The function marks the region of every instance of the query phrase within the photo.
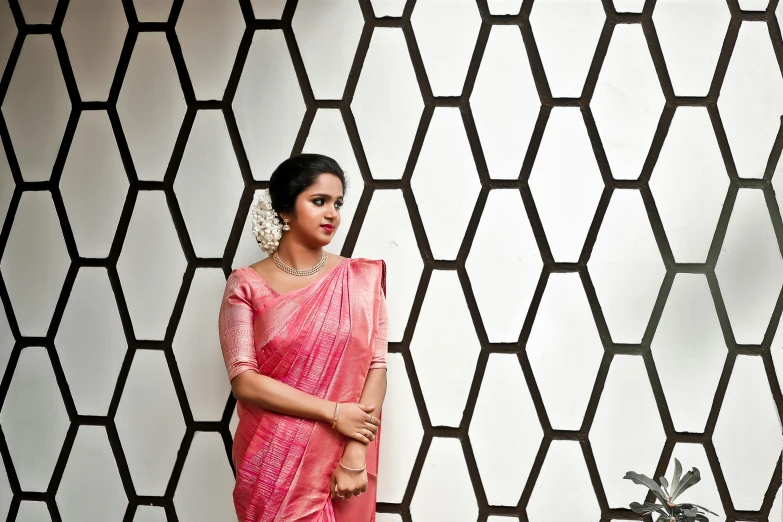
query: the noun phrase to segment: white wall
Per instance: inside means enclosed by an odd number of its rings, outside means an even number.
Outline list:
[[[783,42],[775,11],[765,0],[658,0],[641,14],[641,0],[535,0],[520,10],[521,0],[243,0],[127,1],[1,0],[0,5],[0,138],[0,276],[0,404],[0,521],[210,521],[232,519],[230,445],[236,420],[217,340],[217,313],[227,272],[261,257],[247,224],[250,201],[281,159],[304,150],[333,155],[351,179],[343,224],[331,251],[387,260],[390,321],[389,393],[384,415],[378,521],[570,521],[623,520],[629,502],[644,500],[644,490],[621,478],[628,469],[659,477],[677,459],[701,470],[703,481],[684,496],[720,513],[718,520],[780,520],[783,312],[779,172]]]

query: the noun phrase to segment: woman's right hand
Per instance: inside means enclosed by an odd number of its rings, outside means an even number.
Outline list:
[[[340,408],[335,429],[345,436],[363,443],[368,444],[374,440],[381,420],[371,415],[371,412],[375,410],[375,405],[367,405],[356,403],[340,403]]]

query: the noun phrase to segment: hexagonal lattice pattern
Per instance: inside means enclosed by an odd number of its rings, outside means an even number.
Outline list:
[[[540,104],[523,40],[517,27],[499,25],[492,27],[478,71],[470,101],[477,131],[480,137],[490,177],[500,179],[516,179],[519,175],[539,112]]]
[[[768,383],[764,376],[763,362],[757,357],[737,356],[721,411],[717,420],[713,437],[716,453],[724,472],[733,503],[738,509],[753,511],[761,509],[764,502],[770,479],[775,473],[775,460],[783,448],[780,433],[780,420],[775,416],[776,409],[768,390]],[[752,434],[752,444],[737,445],[748,433]]]
[[[594,520],[599,518],[600,510],[583,457],[581,448],[576,441],[563,441],[555,440],[550,447],[540,475],[536,483],[528,508],[529,519],[534,521],[553,522],[564,520]],[[552,494],[562,495],[569,500],[555,510],[551,503]]]
[[[128,181],[108,114],[102,111],[90,111],[81,115],[62,174],[60,189],[79,254],[85,257],[105,257],[109,255],[112,244],[128,193]]]
[[[460,286],[456,273],[439,271],[432,274],[427,295],[422,305],[420,319],[410,344],[410,350],[417,372],[431,422],[435,426],[459,426],[469,392],[480,347]],[[447,373],[443,371],[445,361],[449,361]]]
[[[523,202],[516,190],[498,190],[490,192],[486,208],[479,223],[473,246],[466,262],[466,268],[470,277],[477,304],[490,342],[513,342],[518,339],[539,279],[542,266],[533,231],[525,213]],[[506,293],[505,288],[514,287],[514,292]],[[496,297],[504,294],[504,300]]]
[[[233,102],[233,109],[236,119],[236,124],[246,144],[246,153],[253,175],[257,179],[268,179],[275,167],[290,154],[300,127],[305,108],[301,93],[297,87],[297,76],[289,58],[284,34],[281,30],[256,32],[246,57],[247,65],[242,71]]]
[[[77,275],[54,342],[77,411],[83,415],[108,415],[111,401],[127,350],[127,345],[120,315],[107,271],[99,267],[82,267]]]
[[[729,178],[720,156],[720,150],[706,109],[702,107],[680,107],[676,112],[650,181],[650,186],[675,259],[680,262],[702,263],[706,260],[729,186]]]
[[[570,262],[578,261],[591,223],[604,188],[600,173],[580,111],[575,108],[554,107],[550,116],[529,181],[530,186],[553,256],[557,261]]]
[[[590,261],[589,267],[597,295],[614,342],[637,343],[641,341],[658,295],[665,270],[640,194],[634,191],[616,191],[613,195],[597,238]]]
[[[364,143],[364,149],[373,177],[377,179],[398,179],[402,177],[422,111],[422,100],[408,52],[403,32],[398,29],[382,28],[374,31],[351,105],[360,137]]]
[[[443,439],[434,439],[421,473],[420,481],[411,503],[411,513],[413,518],[417,520],[435,520],[441,517],[445,520],[460,522],[467,522],[476,520],[478,509],[472,495],[469,473],[464,458],[459,441],[454,439]],[[449,491],[450,502],[444,503],[437,501],[443,489]]]
[[[569,0],[550,0],[535,3],[530,16],[530,21],[552,94],[559,97],[579,97],[582,92],[585,82],[605,20],[604,8],[599,1],[582,2],[577,9]]]
[[[71,112],[71,105],[53,41],[50,35],[33,35],[25,39],[16,66],[16,73],[12,76],[2,103],[2,111],[14,148],[16,159],[25,181],[44,181],[50,178],[57,157],[60,150],[64,132]]]
[[[128,24],[121,4],[99,0],[77,0],[69,3],[62,30],[63,38],[67,46],[70,63],[79,89],[80,99],[87,101],[104,101],[108,99],[127,32]]]
[[[63,521],[75,522],[89,520],[118,520],[124,515],[127,505],[127,500],[107,436],[106,428],[98,426],[81,426],[76,436],[56,499]]]
[[[527,343],[527,352],[552,428],[567,430],[577,430],[581,427],[604,352],[599,333],[596,327],[578,273],[555,274],[551,274]]]
[[[292,25],[309,78],[316,99],[341,99],[362,32],[363,26],[362,12],[358,3],[352,0],[334,0],[327,4],[319,0],[302,0],[298,2]],[[335,37],[335,32],[339,33],[339,37]]]
[[[8,448],[8,454],[17,472],[14,478],[24,490],[42,492],[47,490],[54,467],[60,454],[69,424],[67,415],[47,350],[41,347],[30,347],[20,356],[0,413],[0,422]]]
[[[132,155],[136,174],[140,180],[163,181],[186,109],[176,68],[165,36],[160,33],[139,33],[117,103],[117,109],[129,150]]]
[[[619,179],[636,179],[640,175],[658,124],[665,100],[657,79],[656,73],[641,26],[635,25],[617,25],[614,30],[605,61],[598,79],[591,105],[597,126],[614,178]]]
[[[478,467],[489,502],[493,505],[515,505],[518,500],[527,481],[542,439],[542,431],[537,421],[535,407],[526,385],[526,380],[513,354],[492,354],[488,361],[482,386],[476,402],[476,408],[469,432]],[[494,405],[507,401],[506,415],[498,415]],[[514,433],[514,437],[507,437],[506,433]]]
[[[610,507],[621,508],[634,501],[642,501],[645,493],[641,491],[629,480],[615,485],[615,477],[624,475],[627,470],[634,470],[649,476],[653,474],[666,438],[650,383],[645,373],[644,363],[641,358],[627,355],[618,355],[613,358],[605,383],[605,387],[589,435],[599,475],[607,494],[607,501]]]
[[[177,23],[177,34],[193,87],[197,99],[222,99],[224,94],[244,28],[244,20],[238,3],[216,3],[209,0],[191,0],[183,4]]]
[[[463,90],[463,85],[481,23],[479,10],[473,0],[451,0],[447,3],[436,0],[421,0],[416,3],[411,18],[411,22],[434,96],[458,96]]]
[[[194,250],[199,257],[217,258],[222,256],[236,214],[235,209],[242,194],[243,186],[240,170],[231,143],[223,115],[220,111],[200,111],[196,116],[182,159],[174,187],[185,222],[192,238]]]
[[[174,499],[174,504],[182,519],[197,522],[207,522],[219,520],[230,520],[235,516],[233,502],[231,496],[234,480],[231,468],[225,458],[225,449],[219,433],[196,433],[183,469],[183,479],[179,482]]]
[[[53,200],[48,192],[24,192],[18,204],[10,235],[6,237],[5,251],[0,262],[0,268],[19,329],[24,335],[43,336],[47,333],[69,269],[70,261]]]
[[[783,348],[781,232],[783,78],[781,74],[783,3],[764,0],[690,1],[448,0],[237,0],[221,6],[207,0],[0,0],[0,346],[0,520],[23,522],[120,519],[142,522],[229,520],[232,516],[230,454],[237,410],[216,347],[216,309],[226,274],[261,257],[248,231],[249,202],[281,160],[302,151],[329,153],[345,167],[351,186],[334,252],[387,260],[391,343],[377,522],[631,521],[628,502],[643,499],[644,490],[621,478],[630,469],[656,476],[671,472],[673,457],[702,470],[703,482],[685,497],[715,509],[726,522],[780,519]]]
[[[214,268],[205,268],[196,270],[178,328],[172,343],[173,350],[186,393],[190,403],[194,420],[203,421],[217,421],[221,420],[230,388],[220,365],[222,361],[221,354],[216,350],[211,350],[213,340],[218,336],[217,323],[211,320],[219,311],[219,305],[215,306],[221,299],[225,284],[221,271]],[[207,302],[214,306],[206,306]]]
[[[736,341],[740,343],[760,343],[765,335],[773,309],[783,286],[783,260],[775,238],[775,232],[768,212],[762,206],[766,199],[761,191],[741,189],[738,193],[721,252],[715,270]]]
[[[744,22],[740,29],[718,103],[718,107],[732,154],[734,165],[741,178],[761,178],[768,167],[769,152],[772,148],[783,107],[783,83],[773,47],[768,36],[768,25],[761,22]],[[744,96],[751,88],[755,95],[749,99]]]
[[[675,93],[682,96],[706,96],[709,90],[730,19],[729,7],[724,2],[679,2],[675,0],[661,0],[656,5],[653,19]]]
[[[166,206],[166,199],[163,192],[141,192],[136,202],[136,207],[127,232],[122,252],[117,262],[117,271],[122,284],[130,316],[137,337],[143,339],[163,339],[168,325],[172,307],[180,289],[181,276],[185,268],[185,261],[177,237],[175,228],[171,222]],[[157,253],[153,257],[147,253],[151,250]]]
[[[143,495],[161,495],[166,491],[185,427],[175,392],[163,354],[151,351],[140,351],[135,356],[127,377],[126,388],[116,414],[116,428],[123,447],[136,492]]]
[[[725,343],[718,318],[711,298],[707,280],[701,274],[676,274],[675,279],[651,347],[652,352],[675,427],[678,431],[698,433],[704,431],[720,376],[725,364],[726,354]]]
[[[464,233],[474,209],[477,195],[480,189],[480,183],[458,109],[448,108],[437,108],[435,112],[422,148],[411,183],[414,194],[418,203],[424,227],[430,242],[430,246],[436,259],[455,259],[464,237]],[[449,212],[443,212],[443,208],[449,208]]]

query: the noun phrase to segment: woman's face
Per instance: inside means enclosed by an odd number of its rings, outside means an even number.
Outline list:
[[[284,216],[289,218],[290,231],[284,233],[295,237],[299,241],[309,246],[320,247],[330,243],[341,223],[340,210],[343,204],[344,189],[339,177],[329,173],[325,173],[318,176],[313,184],[302,192],[296,200],[294,214]]]

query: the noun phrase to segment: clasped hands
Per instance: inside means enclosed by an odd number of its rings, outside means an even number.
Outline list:
[[[338,403],[335,408],[332,427],[350,439],[347,444],[343,457],[331,477],[330,495],[342,500],[357,496],[366,491],[368,482],[365,459],[366,455],[366,445],[375,440],[380,420],[371,414],[376,406],[356,403]]]

